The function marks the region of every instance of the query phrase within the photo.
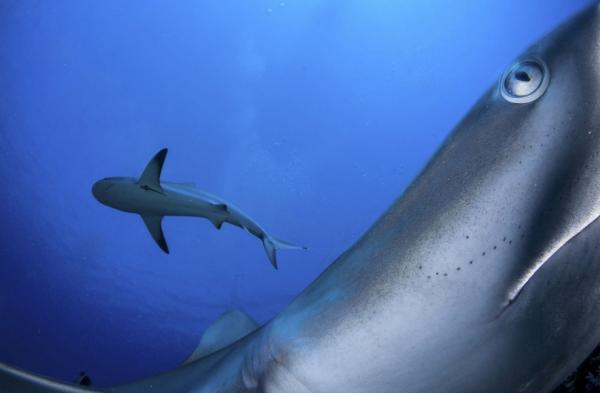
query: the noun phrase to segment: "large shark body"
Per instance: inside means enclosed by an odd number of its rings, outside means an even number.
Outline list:
[[[208,349],[169,372],[107,391],[125,393],[153,392],[234,393],[508,393],[549,393],[600,343],[600,133],[600,10],[594,5],[527,50],[461,122],[417,179],[358,242],[344,253],[278,316],[259,329],[238,313],[221,318],[210,330]],[[19,392],[84,392],[89,390],[57,384],[4,365],[0,370],[0,391]]]

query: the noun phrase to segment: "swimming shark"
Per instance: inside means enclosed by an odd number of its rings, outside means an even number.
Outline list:
[[[600,343],[600,138],[600,8],[592,6],[532,46],[509,66],[504,74],[463,119],[412,184],[355,244],[342,254],[280,314],[260,328],[241,312],[227,313],[208,329],[199,348],[180,366],[156,376],[104,390],[119,393],[161,392],[188,393],[549,393]],[[87,392],[86,388],[71,387],[4,365],[0,367],[0,391],[28,393]]]
[[[92,191],[94,197],[103,204],[125,212],[136,213],[140,215],[154,240],[165,253],[169,254],[169,250],[162,227],[162,221],[165,216],[190,216],[207,218],[218,230],[226,222],[244,229],[261,240],[267,253],[269,259],[274,268],[278,269],[276,250],[281,249],[306,249],[306,247],[300,246],[281,240],[269,235],[262,227],[239,209],[220,198],[198,188],[193,184],[161,181],[161,173],[169,149],[161,150],[152,158],[139,178],[123,177],[107,177],[93,184]]]

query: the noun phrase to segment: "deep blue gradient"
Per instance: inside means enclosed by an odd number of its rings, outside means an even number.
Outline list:
[[[205,327],[227,309],[240,307],[262,323],[273,317],[373,223],[413,179],[452,128],[521,50],[592,1],[586,0],[438,0],[416,1],[384,0],[268,0],[158,1],[0,0],[0,361],[66,380],[73,380],[81,369],[88,372],[100,387],[125,382],[177,366],[196,346]],[[138,176],[151,156],[164,146],[170,149],[162,178],[192,182],[240,207],[276,237],[309,246],[309,251],[281,251],[279,272],[272,270],[259,240],[230,225],[217,232],[208,221],[189,218],[165,218],[164,228],[172,253],[165,256],[151,239],[140,218],[101,206],[91,195],[91,184],[104,176]]]

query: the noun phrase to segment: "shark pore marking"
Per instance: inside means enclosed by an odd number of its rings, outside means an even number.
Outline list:
[[[122,211],[139,214],[154,240],[163,251],[168,254],[169,250],[162,228],[162,221],[165,216],[189,216],[206,218],[219,230],[224,223],[229,223],[244,229],[261,240],[271,263],[276,270],[278,268],[276,250],[283,249],[306,249],[304,247],[280,240],[270,235],[257,223],[233,205],[213,195],[198,189],[192,184],[161,181],[161,171],[167,155],[167,149],[163,149],[157,153],[147,165],[139,179],[127,177],[111,177],[100,180],[93,185],[92,192],[96,199],[103,204]]]

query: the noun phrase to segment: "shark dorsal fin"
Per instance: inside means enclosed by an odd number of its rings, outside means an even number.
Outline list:
[[[141,215],[142,218],[148,230],[155,241],[158,245],[165,253],[169,254],[169,250],[162,228],[162,221],[163,217],[161,216]]]
[[[219,317],[213,324],[209,326],[202,337],[199,345],[193,353],[185,360],[183,364],[187,364],[213,353],[231,344],[245,336],[251,333],[258,328],[258,324],[249,316],[242,311],[234,309],[226,312]]]
[[[138,183],[143,188],[161,193],[164,192],[160,184],[160,180],[162,169],[168,150],[166,147],[157,153],[150,161],[147,165],[144,171],[140,177]]]

